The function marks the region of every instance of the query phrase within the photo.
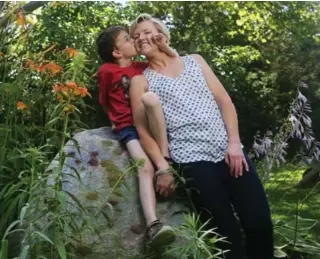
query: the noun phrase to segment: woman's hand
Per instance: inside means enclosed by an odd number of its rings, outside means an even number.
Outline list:
[[[151,39],[154,44],[159,48],[159,50],[165,53],[169,56],[172,57],[176,57],[178,56],[177,52],[168,45],[168,41],[167,37],[163,34],[161,33],[157,33],[159,34],[154,34]]]
[[[157,178],[156,186],[155,187],[157,192],[166,197],[171,196],[174,190],[175,180],[172,173],[165,173],[167,174],[159,175]]]
[[[169,47],[168,45],[167,38],[161,33],[156,34],[152,35],[152,42],[157,45],[160,50],[163,50]]]
[[[229,166],[230,170],[230,174],[236,178],[237,178],[243,174],[243,169],[244,169],[249,172],[249,167],[243,152],[240,141],[239,143],[234,143],[230,142],[228,146],[227,151],[225,155],[225,160],[226,162]]]

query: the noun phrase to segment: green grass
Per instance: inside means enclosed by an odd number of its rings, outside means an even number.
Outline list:
[[[304,217],[302,218],[320,219],[320,186],[313,188],[309,188],[299,189],[295,187],[300,180],[305,169],[298,170],[291,168],[284,169],[278,170],[271,175],[270,183],[265,184],[266,191],[268,196],[272,213],[274,218],[282,219],[286,219],[295,215],[296,211],[297,202],[299,202],[299,216]]]
[[[312,188],[308,188],[300,189],[296,188],[297,183],[302,179],[302,176],[305,169],[296,169],[292,167],[287,167],[277,170],[272,173],[270,181],[264,185],[266,190],[270,205],[273,219],[278,219],[286,221],[289,221],[295,218],[296,214],[300,217],[308,219],[320,220],[320,184]],[[311,239],[320,242],[320,225],[318,222],[317,224],[310,233]],[[306,258],[319,259],[319,256],[312,256],[308,257],[296,257],[299,258]]]

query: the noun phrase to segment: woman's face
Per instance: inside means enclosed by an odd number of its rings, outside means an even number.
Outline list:
[[[158,47],[154,44],[152,40],[152,36],[158,34],[159,32],[157,28],[155,26],[151,21],[142,21],[136,26],[132,34],[133,39],[134,41],[134,45],[138,53],[147,56],[155,50],[158,50]]]

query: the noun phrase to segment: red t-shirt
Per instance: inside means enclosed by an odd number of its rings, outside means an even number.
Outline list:
[[[121,67],[115,64],[107,63],[101,66],[98,71],[99,97],[99,101],[102,106],[106,106],[108,115],[110,120],[113,124],[115,128],[114,130],[118,132],[125,127],[133,125],[133,119],[131,107],[130,105],[129,94],[130,79],[136,75],[140,75],[148,67],[148,63],[144,62],[132,62],[131,66],[125,67]]]

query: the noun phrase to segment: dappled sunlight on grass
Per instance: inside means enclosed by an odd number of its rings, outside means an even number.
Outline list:
[[[266,191],[268,196],[273,218],[276,219],[289,220],[297,214],[303,218],[307,218],[316,220],[320,220],[320,185],[313,188],[298,189],[296,186],[301,179],[305,169],[297,169],[288,167],[284,169],[280,169],[272,173],[270,182],[265,184]],[[315,231],[314,235],[320,240],[320,224],[318,223],[314,230]]]

